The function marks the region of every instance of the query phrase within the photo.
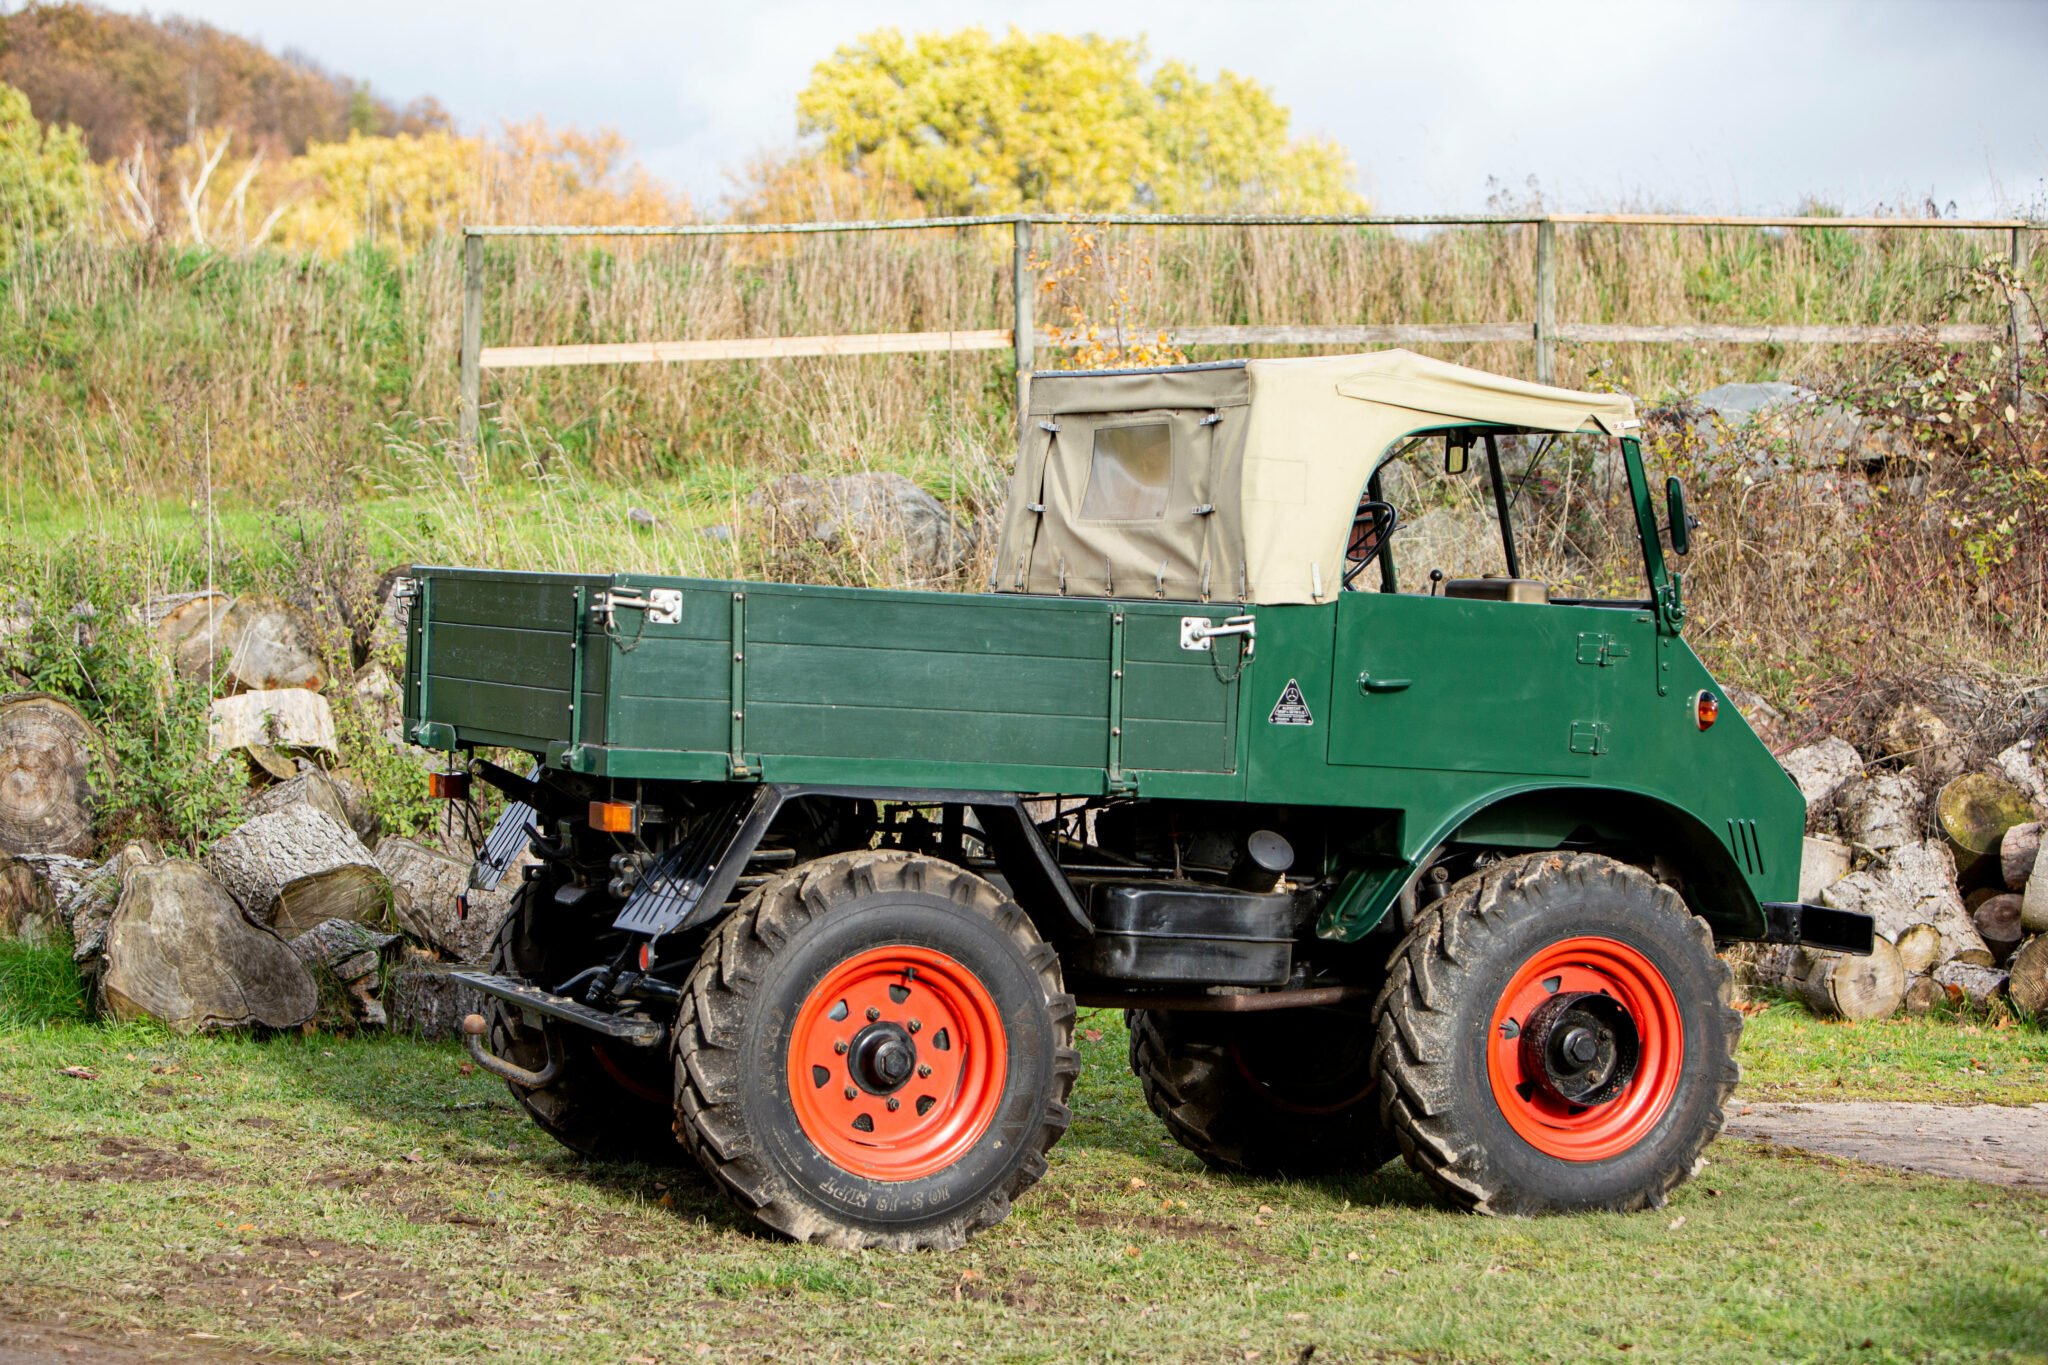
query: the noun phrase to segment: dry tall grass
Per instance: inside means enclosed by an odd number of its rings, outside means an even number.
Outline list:
[[[486,376],[485,480],[451,456],[460,272],[452,241],[403,259],[362,249],[335,259],[73,243],[25,253],[0,287],[0,491],[11,505],[89,506],[113,519],[134,494],[274,503],[319,471],[352,470],[361,490],[405,492],[403,518],[431,505],[432,534],[397,526],[399,543],[470,561],[736,573],[841,573],[858,582],[890,581],[887,558],[825,566],[748,537],[706,541],[696,524],[745,525],[745,495],[777,474],[878,468],[904,471],[972,517],[998,500],[1013,433],[1012,382],[1002,353],[506,372]],[[2038,418],[1956,449],[1932,439],[1929,412],[1912,419],[1937,456],[1914,482],[1853,508],[1826,487],[1790,481],[1699,488],[1708,528],[1691,574],[1700,637],[1742,650],[1747,674],[1840,672],[1868,659],[1967,657],[2022,671],[2047,669],[2041,580],[2011,545],[2048,521],[2024,519],[1986,552],[1985,525],[1956,525],[1956,516],[2042,506]],[[1008,231],[938,230],[839,237],[489,243],[485,337],[492,343],[551,343],[1004,327],[1010,316]],[[1561,228],[1560,318],[1587,322],[2001,322],[2005,312],[1982,267],[2006,246],[1998,234],[1962,231]],[[1481,322],[1527,319],[1533,311],[1533,229],[1500,226],[1408,235],[1380,230],[1131,228],[1104,232],[1106,244],[1151,267],[1092,287],[1127,291],[1126,315],[1150,328],[1209,323]],[[1565,348],[1561,382],[1624,389],[1652,401],[1739,378],[1796,378],[1867,399],[1923,392],[1933,352],[1648,345]],[[1590,483],[1564,499],[1547,573],[1588,582],[1626,575],[1626,538],[1591,533],[1618,505]],[[652,535],[625,521],[618,486],[667,490],[681,513]],[[1448,359],[1526,375],[1527,346],[1428,347]],[[1982,349],[1938,362],[1988,385],[2003,366]],[[1067,247],[1046,233],[1054,271]]]

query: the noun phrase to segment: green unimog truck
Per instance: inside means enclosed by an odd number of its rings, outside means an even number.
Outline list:
[[[1076,1006],[1122,1007],[1145,1097],[1176,1139],[1215,1167],[1251,1171],[1360,1172],[1400,1154],[1453,1204],[1486,1212],[1645,1208],[1663,1201],[1722,1125],[1741,1024],[1715,944],[1753,939],[1868,952],[1868,919],[1796,903],[1804,803],[1683,640],[1684,599],[1666,556],[1690,536],[1675,480],[1661,526],[1626,397],[1552,389],[1388,350],[1366,355],[1053,374],[1034,379],[989,592],[976,594],[424,567],[412,571],[404,724],[419,744],[471,757],[436,782],[456,798],[478,777],[510,798],[476,868],[486,886],[531,848],[490,965],[466,977],[490,1002],[465,1022],[471,1050],[549,1134],[589,1156],[695,1160],[743,1209],[787,1236],[845,1246],[948,1247],[1004,1217],[1069,1124]],[[1618,442],[1643,563],[1638,587],[1622,600],[1565,599],[1521,571],[1498,441],[1567,432]],[[1407,557],[1385,466],[1401,458],[1485,483],[1500,536],[1496,573],[1454,578]],[[532,754],[526,773],[483,759],[477,749]]]

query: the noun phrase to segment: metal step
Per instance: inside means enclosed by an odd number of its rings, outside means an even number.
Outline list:
[[[611,1014],[544,991],[521,978],[474,971],[456,971],[448,976],[485,994],[527,1010],[587,1029],[631,1046],[654,1047],[665,1042],[669,1030],[661,1022],[643,1017]]]

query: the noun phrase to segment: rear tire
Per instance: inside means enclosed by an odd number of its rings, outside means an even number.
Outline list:
[[[790,1238],[845,1248],[950,1249],[1007,1216],[1013,1199],[1047,1172],[1046,1152],[1071,1122],[1066,1101],[1079,1067],[1071,1039],[1075,1004],[1063,989],[1058,960],[1020,909],[988,882],[947,862],[891,851],[857,851],[826,857],[792,870],[752,893],[714,934],[687,983],[675,1034],[675,1130],[711,1176],[759,1221]]]
[[[673,1137],[671,1111],[664,1094],[669,1083],[667,1058],[664,1049],[615,1046],[585,1030],[552,1022],[524,1023],[515,1007],[490,997],[485,1012],[493,1054],[533,1071],[546,1065],[551,1045],[562,1062],[560,1073],[545,1087],[530,1089],[507,1081],[508,1089],[532,1122],[567,1148],[591,1159],[685,1165],[689,1158]],[[529,882],[520,888],[494,940],[490,960],[492,974],[518,976],[549,990],[590,963],[590,956],[543,934],[531,911],[545,882]]]
[[[1446,1198],[1472,1211],[1514,1214],[1655,1207],[1692,1174],[1706,1145],[1717,1135],[1740,1071],[1734,1055],[1741,1031],[1728,968],[1714,955],[1711,934],[1674,893],[1638,869],[1593,854],[1552,852],[1510,858],[1463,880],[1419,915],[1391,961],[1388,981],[1375,1006],[1375,1056],[1385,1118],[1409,1164]]]
[[[1375,1171],[1394,1154],[1395,1145],[1383,1122],[1371,1062],[1371,1022],[1354,1011],[1303,1009],[1240,1014],[1128,1010],[1131,1070],[1139,1077],[1147,1103],[1179,1144],[1216,1169],[1257,1174],[1319,1175]]]

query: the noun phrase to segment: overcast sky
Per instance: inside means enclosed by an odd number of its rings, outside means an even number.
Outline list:
[[[711,208],[731,186],[725,173],[757,151],[795,141],[794,99],[814,64],[857,35],[882,25],[920,31],[978,25],[1145,37],[1153,55],[1187,59],[1207,76],[1224,66],[1267,83],[1294,112],[1296,130],[1339,140],[1359,167],[1359,186],[1382,212],[1447,212],[1485,208],[1491,177],[1520,194],[1533,175],[1553,210],[1643,207],[1785,212],[1809,193],[1851,210],[1929,199],[1972,216],[2018,207],[2048,212],[2048,119],[2041,116],[2048,65],[2048,0],[1699,0],[1626,4],[1532,0],[1355,0],[1322,6],[1281,0],[1146,0],[1127,4],[1040,0],[1026,8],[963,0],[581,0],[348,0],[185,0],[114,8],[189,14],[280,48],[294,48],[398,101],[431,93],[472,131],[540,113],[552,122],[620,128],[653,172]]]

